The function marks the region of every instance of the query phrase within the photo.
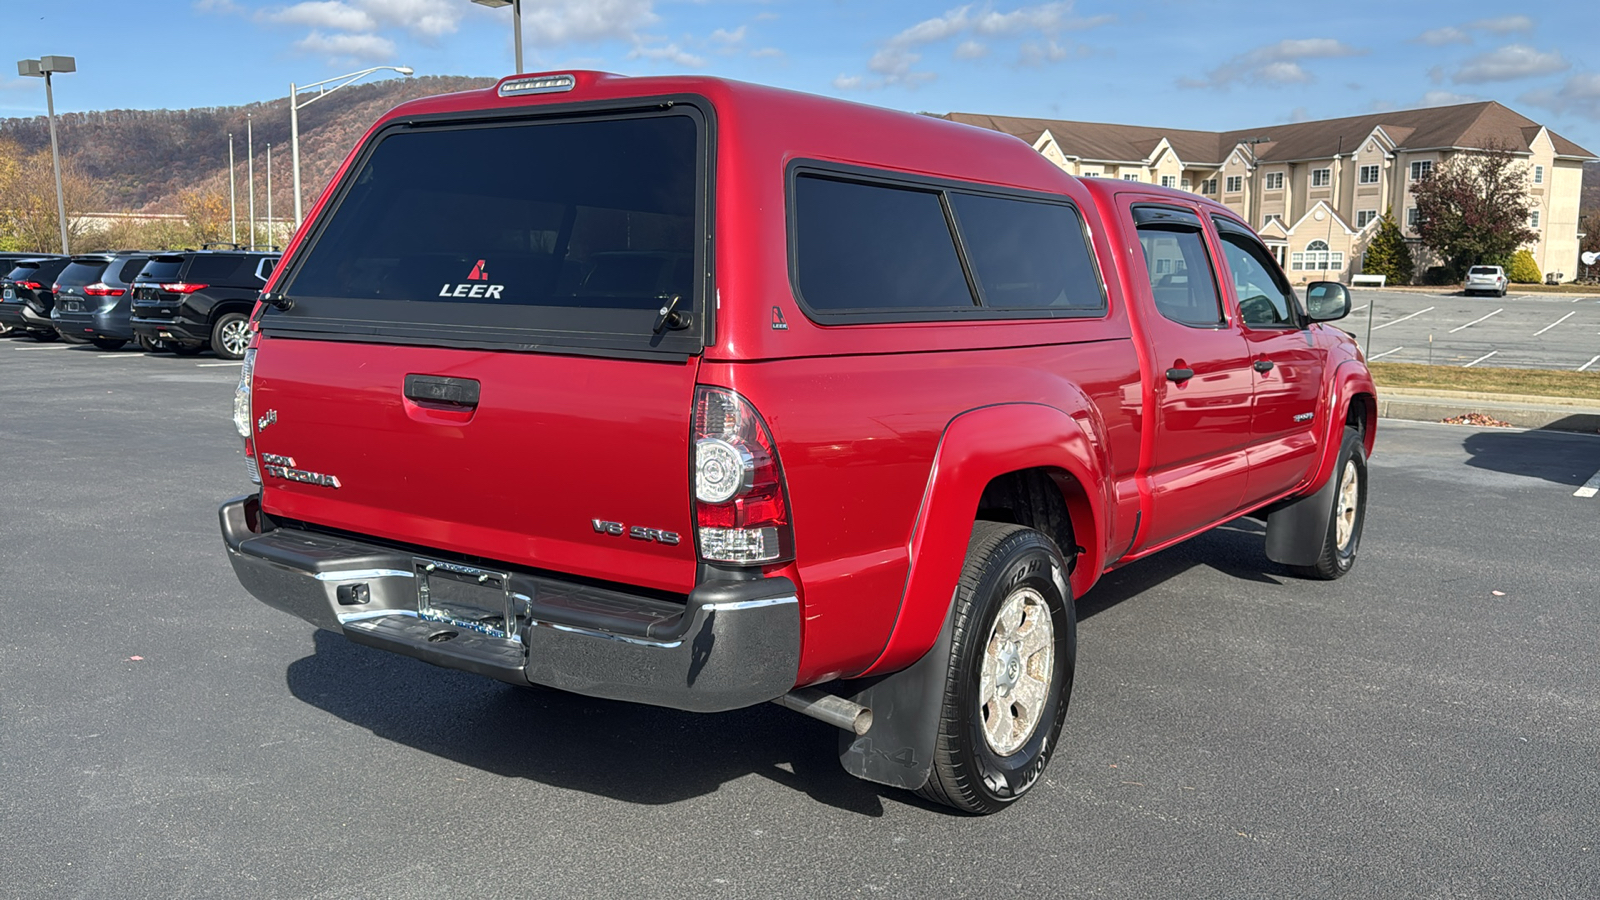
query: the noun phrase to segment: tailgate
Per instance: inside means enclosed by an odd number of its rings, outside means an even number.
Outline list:
[[[256,452],[263,469],[263,507],[275,515],[394,541],[553,571],[680,592],[691,590],[696,572],[688,478],[690,417],[698,357],[683,361],[638,360],[269,338],[262,341],[255,364],[252,412],[257,423]],[[456,379],[453,385],[477,384],[477,405],[427,399],[427,388],[406,389],[408,376]],[[677,545],[628,537],[634,525],[680,535]],[[620,530],[594,524],[620,523]]]

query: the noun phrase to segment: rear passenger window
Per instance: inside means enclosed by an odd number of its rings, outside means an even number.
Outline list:
[[[800,175],[795,186],[796,276],[801,296],[810,307],[819,311],[902,310],[975,307],[938,192]]]
[[[1188,216],[1195,219],[1192,227],[1181,220],[1141,224],[1138,232],[1155,305],[1162,316],[1180,323],[1199,326],[1215,326],[1223,322],[1220,299],[1196,217]]]
[[[137,276],[146,263],[148,259],[140,257],[136,257],[125,262],[121,268],[118,276],[118,280],[123,283],[131,283]]]
[[[242,256],[195,256],[183,278],[188,282],[206,284],[229,282],[239,266]]]
[[[1075,209],[1067,205],[979,195],[952,193],[951,197],[974,276],[980,286],[985,307],[1004,309],[1027,309],[1044,308],[1099,310],[1106,306],[1100,283],[1084,234],[1083,223]]]

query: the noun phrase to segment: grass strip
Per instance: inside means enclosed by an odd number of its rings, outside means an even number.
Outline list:
[[[1464,368],[1457,366],[1437,366],[1379,361],[1368,363],[1377,386],[1509,394],[1600,400],[1600,371],[1581,372],[1558,370],[1499,368]]]

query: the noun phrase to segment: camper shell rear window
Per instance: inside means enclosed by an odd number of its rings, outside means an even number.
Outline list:
[[[487,112],[410,120],[387,127],[366,148],[301,251],[288,261],[275,291],[291,301],[288,309],[268,308],[261,319],[263,331],[293,336],[522,350],[682,356],[699,352],[708,331],[711,107],[696,97],[669,102],[632,100],[629,110],[572,106],[544,114]],[[664,325],[660,309],[675,303],[676,321]]]

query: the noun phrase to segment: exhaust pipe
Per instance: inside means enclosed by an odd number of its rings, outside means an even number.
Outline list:
[[[865,735],[872,726],[873,715],[870,709],[838,696],[825,693],[812,687],[795,690],[771,701],[789,709],[858,735]]]

